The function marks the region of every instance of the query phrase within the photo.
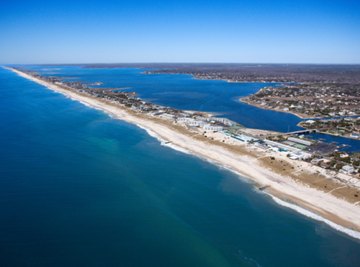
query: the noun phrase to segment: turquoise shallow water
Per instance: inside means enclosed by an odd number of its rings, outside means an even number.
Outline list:
[[[159,142],[137,127],[111,118],[99,111],[91,109],[0,68],[0,118],[1,122],[0,145],[0,266],[336,266],[360,266],[360,243],[326,226],[273,203],[268,197],[254,191],[251,185],[241,180],[235,175],[196,158],[161,146]]]

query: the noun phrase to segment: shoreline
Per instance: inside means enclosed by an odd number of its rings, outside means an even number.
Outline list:
[[[49,89],[62,94],[76,101],[78,101],[90,107],[98,109],[105,112],[115,118],[134,124],[148,132],[148,134],[160,140],[161,144],[165,145],[182,152],[191,154],[218,166],[229,170],[259,186],[268,186],[269,189],[264,190],[265,193],[282,201],[290,205],[295,205],[314,214],[322,218],[325,223],[336,229],[335,225],[342,227],[338,230],[360,240],[360,207],[345,200],[295,181],[294,179],[285,176],[263,166],[256,157],[260,154],[243,147],[239,148],[244,153],[239,153],[230,149],[224,145],[217,144],[208,140],[203,140],[199,137],[194,137],[191,133],[165,122],[126,110],[118,105],[87,95],[64,89],[56,85],[31,76],[30,75],[11,68],[7,68],[22,77],[44,86]]]

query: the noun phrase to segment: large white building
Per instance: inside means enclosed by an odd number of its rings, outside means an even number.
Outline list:
[[[205,125],[205,122],[204,121],[196,120],[192,118],[186,117],[180,117],[182,118],[178,118],[177,121],[178,122],[186,124],[187,126],[196,127],[201,127]]]

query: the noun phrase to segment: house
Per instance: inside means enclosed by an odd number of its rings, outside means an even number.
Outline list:
[[[343,166],[341,170],[343,173],[350,174],[354,172],[355,170],[353,166],[349,165],[344,165],[346,166]]]
[[[223,129],[223,127],[221,126],[219,126],[207,124],[205,125],[203,125],[203,129],[207,131],[222,131]]]

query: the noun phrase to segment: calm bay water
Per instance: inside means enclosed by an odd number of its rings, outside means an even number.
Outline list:
[[[0,141],[0,266],[237,266],[360,266],[360,242],[335,231],[322,223],[316,222],[277,205],[266,196],[254,191],[251,185],[241,180],[235,175],[196,158],[161,146],[159,142],[137,127],[111,118],[99,111],[91,109],[22,78],[0,68],[0,118],[1,122]],[[98,70],[99,78],[89,74],[89,79],[100,80],[100,76],[114,70]],[[114,81],[116,75],[110,75]]]

